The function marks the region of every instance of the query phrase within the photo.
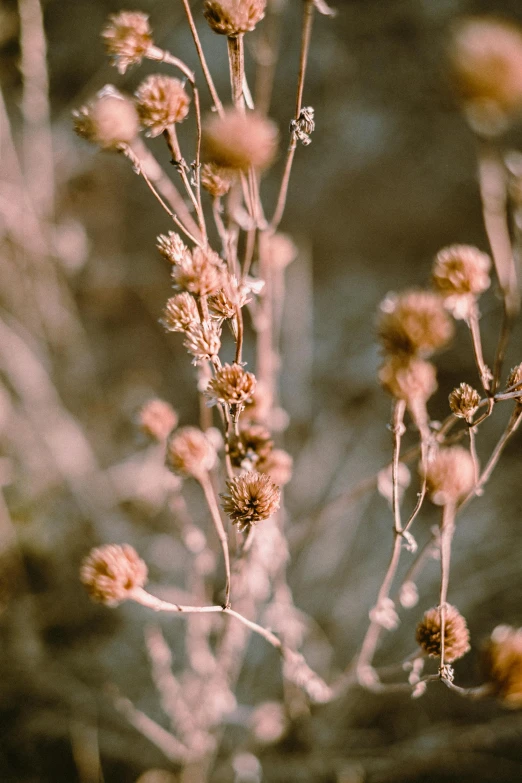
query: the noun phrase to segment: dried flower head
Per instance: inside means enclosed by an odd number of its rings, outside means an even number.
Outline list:
[[[272,481],[270,476],[252,471],[243,474],[227,482],[228,494],[221,495],[223,502],[223,508],[226,514],[232,519],[233,523],[238,525],[240,530],[244,530],[260,521],[268,518],[279,509],[280,499],[280,490]]]
[[[207,158],[219,166],[226,168],[244,170],[252,166],[257,169],[263,169],[269,166],[274,160],[277,150],[278,131],[274,123],[268,119],[254,112],[244,113],[235,109],[228,109],[223,116],[211,115],[205,122],[203,131],[204,135],[203,139]]]
[[[215,448],[202,430],[194,427],[187,426],[173,432],[167,441],[166,460],[166,466],[174,473],[182,477],[192,477],[200,479],[210,470],[214,467],[217,457]]]
[[[466,108],[486,128],[503,129],[510,115],[522,108],[522,32],[519,27],[507,22],[485,17],[463,19],[454,28],[450,53],[450,62],[457,90]]]
[[[140,12],[133,12],[123,11],[117,14],[110,15],[106,26],[103,30],[101,35],[104,40],[107,52],[112,59],[120,74],[124,74],[127,68],[135,64],[140,64],[147,51],[153,46],[152,34],[148,20],[148,15]]]
[[[444,295],[461,295],[470,294],[478,296],[488,289],[490,285],[489,271],[491,267],[491,261],[490,257],[473,246],[463,245],[452,245],[439,251],[435,258],[433,269],[433,281],[436,288]]]
[[[190,252],[180,236],[180,235],[173,231],[169,231],[166,235],[160,234],[157,238],[157,247],[162,256],[168,260],[172,264],[180,263]]]
[[[500,625],[495,628],[485,646],[482,660],[484,672],[488,681],[494,688],[497,695],[508,708],[522,708],[522,628],[516,628],[506,625]]]
[[[427,490],[433,503],[439,505],[454,504],[468,494],[473,488],[475,481],[475,473],[473,460],[469,452],[461,446],[454,446],[439,449],[428,464],[426,472]]]
[[[191,252],[184,253],[183,257],[173,266],[172,275],[175,284],[179,289],[187,291],[198,296],[206,296],[216,293],[221,287],[223,283],[224,266],[218,254],[208,248],[204,249],[197,247]]]
[[[201,169],[201,186],[215,198],[222,197],[228,193],[232,185],[235,178],[235,172],[231,169],[222,167],[212,163],[205,163]]]
[[[246,370],[239,364],[235,363],[231,364],[224,364],[221,368],[217,370],[214,378],[209,382],[206,393],[210,401],[214,403],[222,403],[228,405],[243,405],[252,399],[256,385],[256,379],[254,375]]]
[[[271,266],[282,270],[297,258],[298,250],[295,244],[289,235],[279,232],[267,238],[267,257]]]
[[[255,466],[261,461],[265,460],[270,454],[273,448],[273,441],[270,433],[268,429],[262,425],[258,424],[250,424],[240,430],[239,437],[235,439],[231,445],[230,452],[230,457],[233,465],[240,468],[246,460],[250,465]],[[279,483],[274,479],[275,483]]]
[[[77,134],[88,141],[98,145],[104,149],[120,150],[132,142],[136,137],[139,131],[139,119],[133,102],[125,97],[112,85],[107,85],[98,92],[93,100],[79,109],[73,111],[74,129]]]
[[[163,400],[159,399],[152,399],[143,405],[139,412],[139,422],[141,430],[150,437],[160,442],[165,441],[172,430],[177,426],[178,418],[177,414],[170,404]]]
[[[402,294],[389,296],[381,303],[378,324],[378,333],[384,348],[388,353],[428,356],[448,343],[452,337],[454,330],[452,322],[445,311],[441,297],[432,292],[415,289],[411,289]]]
[[[434,365],[421,359],[393,355],[386,358],[379,371],[379,380],[383,387],[390,395],[399,400],[404,400],[410,408],[414,407],[419,404],[424,404],[435,392],[437,388],[436,369]]]
[[[167,331],[176,332],[186,332],[192,325],[200,322],[199,314],[196,303],[191,294],[184,292],[176,295],[168,299],[160,322]]]
[[[259,461],[257,468],[261,473],[269,475],[273,482],[279,486],[283,486],[291,481],[293,469],[293,459],[289,453],[282,449],[273,449],[268,455]]]
[[[250,301],[249,294],[249,287],[243,283],[241,285],[235,276],[224,273],[221,283],[222,287],[217,293],[209,297],[208,303],[210,312],[213,317],[220,319],[231,319],[236,316],[238,307],[240,309]]]
[[[257,23],[263,19],[266,6],[266,0],[205,0],[204,7],[204,15],[209,25],[213,31],[219,34],[234,37],[247,32],[253,31]]]
[[[142,124],[149,129],[147,135],[151,137],[156,137],[173,124],[183,121],[188,114],[190,99],[180,79],[159,74],[155,74],[146,78],[139,86],[136,93],[137,108]]]
[[[461,658],[470,650],[469,633],[465,619],[454,606],[446,603],[444,637],[445,661],[450,663]],[[441,651],[441,636],[440,607],[434,607],[425,612],[422,620],[417,627],[416,639],[421,648],[431,657],[440,657]]]
[[[95,601],[110,606],[114,606],[129,598],[131,593],[134,589],[143,587],[147,580],[147,566],[132,546],[126,544],[120,545],[110,544],[93,549],[83,562],[80,572],[80,579],[85,586],[90,597]]]
[[[471,422],[475,413],[478,409],[480,402],[480,393],[467,383],[462,383],[449,394],[449,404],[452,411],[457,417],[462,418],[469,422]]]
[[[221,345],[221,329],[219,325],[216,321],[211,321],[205,320],[200,323],[194,323],[190,324],[186,331],[186,338],[184,342],[184,347],[194,356],[194,363],[205,360],[211,360],[218,355]]]
[[[513,368],[512,369],[507,380],[506,388],[515,391],[521,390],[521,395],[515,398],[518,402],[522,404],[522,363],[521,363]]]

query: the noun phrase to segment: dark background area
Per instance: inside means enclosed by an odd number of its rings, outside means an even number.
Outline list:
[[[7,560],[0,586],[7,599],[0,620],[0,782],[5,783],[77,783],[74,749],[87,725],[95,725],[105,783],[132,783],[150,767],[170,768],[160,753],[117,714],[103,690],[111,682],[148,714],[162,721],[143,642],[144,610],[125,604],[113,612],[90,604],[77,580],[78,565],[90,546],[109,541],[130,541],[150,564],[153,584],[182,584],[183,554],[171,539],[169,514],[150,494],[125,499],[115,507],[105,501],[103,475],[131,459],[144,446],[136,432],[134,416],[142,401],[157,395],[172,402],[184,425],[197,417],[193,369],[177,335],[165,334],[157,322],[171,289],[168,270],[154,247],[156,236],[170,227],[146,188],[119,156],[99,152],[73,136],[70,112],[108,81],[129,92],[153,67],[148,64],[121,77],[107,64],[99,34],[108,13],[122,9],[118,2],[51,0],[43,4],[47,37],[57,193],[57,224],[78,250],[63,272],[71,295],[77,334],[65,324],[46,345],[31,312],[30,290],[18,302],[4,266],[0,303],[8,324],[15,320],[54,390],[65,463],[76,447],[67,416],[74,417],[91,448],[88,484],[48,458],[49,444],[39,444],[38,414],[45,418],[44,377],[37,374],[26,399],[6,372],[0,432],[7,473],[4,489],[16,536],[16,568]],[[391,516],[385,500],[375,493],[329,510],[314,527],[313,511],[381,468],[390,457],[389,401],[377,384],[378,351],[374,331],[375,309],[388,291],[428,283],[433,254],[448,243],[469,243],[487,249],[476,177],[475,142],[455,104],[445,69],[445,50],[450,22],[463,13],[490,13],[522,23],[521,3],[453,0],[355,0],[337,3],[338,18],[316,17],[305,100],[315,108],[317,126],[311,147],[298,149],[283,230],[295,236],[301,256],[288,270],[287,303],[283,333],[282,403],[292,419],[283,441],[295,460],[295,476],[287,491],[291,542],[297,542],[288,573],[297,606],[313,618],[318,630],[305,650],[328,680],[349,662],[362,638],[391,547]],[[355,688],[344,698],[301,717],[281,743],[258,754],[268,783],[446,783],[510,783],[522,779],[522,716],[490,702],[471,703],[439,686],[417,701],[403,695],[376,696]],[[520,568],[521,436],[512,441],[483,498],[474,501],[459,520],[454,548],[450,597],[469,621],[473,650],[455,666],[459,684],[477,684],[479,641],[499,623],[521,624],[522,580]],[[19,53],[16,4],[3,4],[0,78],[17,145],[21,138]],[[293,105],[298,53],[300,1],[290,1],[272,113],[284,136]],[[440,387],[431,408],[434,419],[447,415],[447,394],[462,381],[479,385],[468,335],[460,322],[455,344],[437,360]],[[200,72],[180,3],[159,1],[138,4],[150,16],[157,42]],[[254,641],[238,686],[238,703],[250,705],[280,697],[280,675],[263,644]],[[438,564],[431,563],[419,583],[420,601],[395,634],[387,636],[377,661],[391,664],[411,652],[418,615],[437,601]],[[201,25],[202,40],[220,92],[226,95],[227,69],[224,42]],[[493,355],[500,322],[500,301],[490,293],[481,307],[486,356]],[[228,756],[247,742],[238,727],[227,730],[213,780],[233,780]],[[501,431],[506,410],[480,431],[479,453],[487,456]],[[160,621],[176,655],[181,655],[180,617]],[[421,544],[438,515],[426,507],[416,529]],[[275,196],[283,155],[264,183],[266,200]],[[507,365],[521,361],[521,326],[513,336]],[[505,144],[520,149],[521,132],[515,128]],[[168,163],[160,141],[150,146]],[[9,348],[23,362],[17,342]]]

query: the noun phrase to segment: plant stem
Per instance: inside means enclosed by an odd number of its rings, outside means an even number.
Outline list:
[[[213,486],[207,473],[200,480],[216,531],[222,547],[224,558],[226,576],[225,595],[225,608],[230,606],[231,581],[230,574],[230,559],[227,536],[225,531],[217,501],[215,496]]]
[[[190,5],[189,0],[182,0],[185,11],[191,32],[204,75],[206,81],[213,101],[217,112],[221,117],[224,114],[223,107],[218,95],[206,61],[197,30],[194,21]]]
[[[244,45],[243,34],[236,35],[227,39],[232,99],[234,106],[240,111],[245,111],[245,106],[243,92],[243,88],[245,75],[244,70]]]
[[[445,665],[445,636],[446,606],[449,581],[451,551],[451,547],[455,526],[455,504],[449,503],[443,507],[443,515],[441,527],[441,579],[439,605],[440,621],[440,662],[439,673],[443,674]]]

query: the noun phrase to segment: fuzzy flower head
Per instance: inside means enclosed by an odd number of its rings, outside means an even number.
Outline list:
[[[163,400],[159,399],[152,399],[143,405],[139,412],[139,422],[141,430],[151,438],[159,442],[165,442],[169,434],[177,425],[178,421],[178,417],[175,411],[170,404]]]
[[[114,544],[103,546],[93,549],[83,562],[80,572],[80,578],[92,600],[110,606],[115,606],[129,598],[134,589],[143,587],[147,580],[147,566],[132,546],[125,544],[120,546]]]
[[[147,52],[153,45],[152,34],[148,20],[148,15],[140,12],[133,12],[123,11],[117,14],[110,15],[106,26],[103,30],[101,35],[104,40],[107,52],[112,59],[120,74],[124,74],[127,68],[135,64],[140,64]]]
[[[236,177],[236,173],[233,169],[224,168],[213,163],[205,163],[201,169],[201,186],[215,198],[222,197],[228,193]]]
[[[475,473],[473,460],[469,452],[461,446],[454,446],[446,448],[442,448],[437,451],[428,464],[426,473],[427,489],[433,503],[441,506],[449,504],[454,504],[469,494],[475,484]]]
[[[486,677],[505,706],[512,708],[522,708],[522,628],[516,628],[506,625],[500,625],[495,628],[487,642],[483,651],[483,669]]]
[[[252,166],[257,169],[266,169],[273,161],[277,152],[278,130],[274,123],[261,115],[254,112],[244,112],[234,109],[227,109],[222,117],[213,114],[205,121],[203,131],[203,140],[207,159],[217,165],[226,168],[237,170],[245,170]]]
[[[444,636],[445,660],[450,663],[461,658],[470,650],[469,633],[465,619],[454,606],[446,603]],[[434,607],[425,612],[423,618],[417,627],[416,639],[420,647],[431,657],[440,657],[441,651],[441,632],[440,611],[439,607]]]
[[[218,355],[221,345],[221,329],[219,325],[216,321],[211,321],[205,320],[200,323],[194,323],[189,326],[186,331],[186,338],[183,345],[194,358],[194,365],[205,360],[212,360]]]
[[[156,137],[172,125],[183,121],[188,114],[190,99],[180,79],[159,74],[155,74],[148,77],[140,84],[136,92],[136,103],[141,122],[148,130],[146,135],[150,137]]]
[[[215,377],[209,382],[206,393],[210,401],[215,404],[218,403],[237,406],[242,405],[252,400],[256,385],[256,379],[254,375],[246,370],[239,364],[235,363],[231,364],[224,364],[220,369],[216,371]]]
[[[246,464],[252,466],[256,466],[261,462],[269,457],[274,445],[269,431],[265,426],[258,424],[251,424],[244,427],[240,430],[239,437],[235,439],[231,445],[230,452],[231,461],[234,466],[240,467]],[[275,479],[274,480],[276,484],[280,485]]]
[[[490,287],[489,271],[491,266],[491,257],[472,246],[462,245],[453,245],[439,251],[435,259],[432,275],[433,285],[443,297],[446,308],[452,313],[455,318],[467,318],[476,299]]]
[[[434,365],[421,359],[393,355],[386,358],[379,371],[379,380],[385,390],[395,399],[405,401],[410,409],[414,408],[419,405],[424,405],[437,389],[436,370]]]
[[[157,238],[157,242],[156,246],[163,257],[172,264],[181,263],[186,256],[190,255],[190,251],[183,241],[179,234],[173,231],[170,231],[166,234],[160,234]]]
[[[236,276],[224,273],[221,282],[221,288],[216,293],[209,297],[208,303],[210,312],[213,317],[223,320],[235,318],[238,310],[250,302],[249,294],[252,289],[248,282],[248,278],[240,284]]]
[[[91,101],[77,110],[73,111],[74,129],[79,136],[107,150],[122,150],[135,139],[139,131],[139,118],[133,103],[111,85],[106,85]]]
[[[184,253],[178,262],[172,267],[172,277],[177,288],[199,296],[206,296],[214,294],[221,288],[223,282],[224,266],[218,254],[208,248],[204,250],[197,246],[192,252]]]
[[[399,295],[390,295],[381,303],[378,321],[378,333],[385,351],[392,354],[403,354],[427,357],[446,345],[452,339],[454,330],[452,322],[445,311],[441,297],[434,293],[417,289],[411,289]]]
[[[520,389],[521,392],[520,396],[515,398],[518,403],[522,405],[522,363],[521,363],[512,369],[509,375],[507,380],[506,387],[509,390],[517,391]]]
[[[474,415],[478,409],[480,402],[480,395],[476,389],[465,383],[462,383],[449,394],[449,404],[452,411],[458,418],[463,418],[470,424]]]
[[[188,426],[179,429],[172,433],[167,442],[166,465],[175,474],[185,478],[190,477],[200,479],[214,467],[217,457],[216,450],[203,431],[197,428]]]
[[[168,299],[160,321],[166,330],[172,332],[186,332],[191,326],[200,322],[200,318],[195,300],[191,294],[184,292],[176,295]]]
[[[241,531],[248,530],[250,526],[268,518],[279,509],[280,501],[280,490],[272,481],[270,476],[253,471],[249,471],[227,482],[228,494],[221,495],[223,502],[223,510],[239,528]]]
[[[522,30],[513,24],[493,18],[481,17],[473,17],[462,20],[454,26],[450,56],[450,62],[456,89],[463,103],[469,119],[477,130],[492,133],[504,130],[511,116],[522,108]]]
[[[266,0],[204,0],[204,15],[211,29],[218,34],[234,37],[247,32],[253,31],[258,22],[262,20],[265,14]]]

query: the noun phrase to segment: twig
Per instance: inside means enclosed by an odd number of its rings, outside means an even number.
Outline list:
[[[213,101],[217,112],[222,117],[224,113],[223,106],[220,100],[207,64],[196,27],[194,21],[190,5],[188,0],[182,0],[185,11],[191,32],[204,75],[206,81]]]
[[[450,562],[451,554],[451,547],[455,526],[455,507],[453,503],[446,503],[443,509],[443,515],[441,527],[441,538],[440,542],[441,552],[441,579],[439,605],[440,621],[440,665],[439,672],[444,680],[445,678],[445,631],[447,600],[447,595],[449,583]]]
[[[231,580],[230,571],[230,559],[227,536],[223,524],[218,504],[215,496],[213,486],[207,473],[200,480],[216,531],[222,547],[224,558],[226,576],[225,597],[225,606],[230,607]]]

